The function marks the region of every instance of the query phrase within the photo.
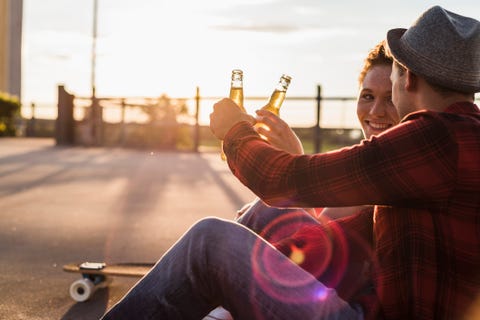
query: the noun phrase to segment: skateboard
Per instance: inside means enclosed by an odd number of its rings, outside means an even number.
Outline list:
[[[75,281],[71,284],[69,291],[71,297],[78,302],[83,302],[88,300],[94,293],[98,289],[107,287],[111,282],[113,277],[117,276],[132,277],[143,277],[154,265],[154,263],[127,263],[107,264],[103,262],[84,262],[82,263],[71,263],[63,266],[63,270],[66,272],[81,274],[82,278]]]

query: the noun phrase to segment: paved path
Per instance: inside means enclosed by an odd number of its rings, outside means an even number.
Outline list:
[[[217,153],[185,153],[140,151],[120,149],[55,147],[53,139],[0,139],[0,319],[50,320],[55,319],[97,319],[133,285],[136,280],[117,277],[110,287],[97,292],[91,301],[76,304],[69,296],[68,287],[78,276],[62,272],[62,265],[69,262],[85,260],[115,262],[119,261],[152,262],[158,259],[193,222],[205,216],[232,217],[236,209],[253,199],[253,194],[235,179]]]

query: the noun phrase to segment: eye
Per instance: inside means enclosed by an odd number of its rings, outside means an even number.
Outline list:
[[[368,93],[365,93],[361,95],[361,97],[364,101],[365,100],[369,101],[374,100],[374,96],[372,94]]]

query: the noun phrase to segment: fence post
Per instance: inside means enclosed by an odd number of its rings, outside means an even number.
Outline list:
[[[314,151],[315,153],[319,153],[321,151],[322,147],[322,138],[321,117],[321,103],[322,99],[321,90],[321,85],[317,85],[317,94],[316,99],[317,103],[316,110],[316,122],[314,136]]]
[[[55,136],[57,145],[74,145],[74,128],[73,107],[74,95],[69,94],[65,89],[63,85],[59,85],[58,88],[58,114],[56,122],[56,132]]]
[[[125,146],[126,130],[125,113],[126,115],[126,103],[124,98],[122,98],[121,101],[121,128],[120,139],[120,143],[122,147]]]
[[[29,137],[34,137],[35,135],[35,121],[36,123],[35,114],[35,103],[32,102],[31,105],[31,117],[29,121],[27,123],[26,132],[26,136]]]
[[[198,152],[200,140],[200,129],[199,122],[200,102],[200,89],[198,85],[196,88],[195,105],[196,105],[195,118],[194,138],[194,152]]]
[[[94,146],[100,146],[104,144],[103,135],[103,112],[102,108],[100,104],[100,100],[94,96],[91,99],[91,109],[90,116],[91,134],[93,141]]]

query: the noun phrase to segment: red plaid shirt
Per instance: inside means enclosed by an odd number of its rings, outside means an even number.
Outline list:
[[[292,155],[274,148],[262,140],[247,122],[239,123],[230,130],[224,140],[224,147],[231,170],[241,181],[268,204],[283,207],[309,207],[346,206],[376,204],[373,215],[374,287],[384,317],[388,319],[460,319],[472,308],[475,300],[480,298],[480,111],[476,105],[466,102],[453,104],[444,112],[421,111],[409,115],[395,128],[352,147],[317,155]],[[326,229],[319,227],[319,239],[325,239],[321,234]]]

